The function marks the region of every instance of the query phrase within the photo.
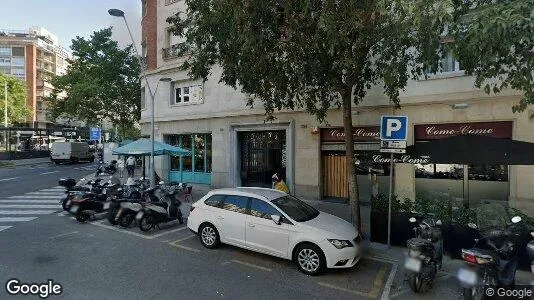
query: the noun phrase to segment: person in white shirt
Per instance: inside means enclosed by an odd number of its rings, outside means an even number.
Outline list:
[[[130,156],[126,161],[126,166],[128,173],[129,176],[132,177],[134,176],[135,164],[135,158],[132,156]]]
[[[117,163],[118,171],[119,169],[119,174],[120,178],[123,178],[124,169],[125,165],[125,162],[123,157],[120,157]]]

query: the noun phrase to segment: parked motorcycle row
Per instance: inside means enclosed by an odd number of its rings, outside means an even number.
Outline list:
[[[129,228],[135,221],[141,231],[148,231],[164,223],[177,220],[181,225],[184,221],[180,207],[182,203],[179,199],[181,193],[190,193],[192,187],[182,183],[177,184],[160,182],[152,189],[148,181],[142,178],[122,185],[119,179],[113,176],[106,176],[105,179],[101,177],[88,181],[83,178],[78,182],[73,178],[59,180],[59,184],[66,188],[66,196],[60,201],[64,210],[74,215],[77,221],[83,223],[93,218],[106,218],[110,224]]]
[[[481,204],[477,209],[477,224],[469,223],[469,227],[480,232],[481,238],[474,240],[472,249],[462,249],[462,259],[467,264],[458,271],[457,278],[461,285],[464,299],[485,299],[485,289],[501,287],[512,289],[515,285],[515,276],[518,265],[519,235],[522,219],[518,216],[509,218],[504,207],[500,205],[490,204]],[[404,266],[409,284],[412,291],[418,293],[425,289],[431,288],[438,270],[442,268],[443,254],[443,240],[440,220],[435,220],[429,217],[425,218],[410,217],[410,222],[414,224],[414,233],[415,237],[408,240],[407,245],[408,251]],[[531,270],[534,274],[534,239],[527,244],[526,250],[531,262]],[[529,227],[531,239],[534,238],[534,229]]]

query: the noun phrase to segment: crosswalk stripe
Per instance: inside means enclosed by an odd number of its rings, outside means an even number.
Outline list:
[[[12,208],[23,209],[21,208],[40,209],[54,209],[60,207],[60,205],[59,204],[51,205],[27,204],[29,205],[19,204],[0,204],[0,209]]]
[[[38,196],[36,197],[43,196],[61,196],[66,194],[64,193],[59,193],[55,192],[57,193],[28,193],[24,195],[27,196]]]
[[[0,226],[0,231],[2,231],[12,227],[13,226]]]
[[[0,222],[24,222],[31,221],[38,218],[39,217],[0,217]]]
[[[2,199],[1,198],[0,203],[31,203],[50,204],[57,204],[60,202],[57,200],[38,200],[20,199]]]
[[[61,195],[23,195],[19,196],[10,196],[9,199],[59,199],[63,196]]]
[[[40,192],[31,192],[24,194],[27,195],[58,195],[65,194],[65,192],[61,191],[52,191],[44,192],[38,191]]]
[[[37,191],[40,192],[54,192],[65,191],[65,188],[63,187],[59,188],[49,189],[44,189]]]
[[[58,210],[0,210],[0,215],[33,215],[46,214],[50,214],[55,212]]]

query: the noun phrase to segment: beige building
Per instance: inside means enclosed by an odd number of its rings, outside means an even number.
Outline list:
[[[183,59],[176,56],[173,50],[182,46],[182,41],[168,32],[167,17],[183,9],[183,1],[161,0],[146,0],[143,21],[143,52],[148,62],[145,72],[155,93],[155,139],[193,150],[193,157],[157,158],[156,169],[160,175],[171,180],[210,184],[214,187],[255,186],[271,186],[271,175],[278,171],[284,177],[292,193],[307,199],[346,199],[348,189],[346,178],[341,110],[331,110],[327,120],[328,126],[318,123],[314,117],[298,110],[278,113],[274,122],[264,124],[264,111],[259,104],[256,109],[245,108],[247,97],[230,87],[217,84],[222,70],[214,68],[208,82],[191,81],[185,72],[177,70]],[[468,133],[524,141],[534,142],[534,109],[519,113],[512,113],[512,107],[520,98],[520,94],[513,91],[506,91],[498,95],[487,95],[482,91],[473,87],[473,78],[465,76],[458,62],[448,55],[441,72],[423,80],[411,81],[401,97],[402,109],[393,113],[409,117],[408,145]],[[394,192],[399,196],[413,199],[419,191],[441,191],[473,204],[481,200],[507,201],[534,214],[534,166],[429,164],[400,156],[394,168]],[[373,187],[384,193],[388,193],[389,158],[379,153],[378,132],[380,117],[392,113],[388,100],[381,89],[377,87],[371,91],[361,105],[353,108],[355,147],[358,152],[360,197],[368,201]],[[150,96],[143,82],[141,89],[143,96],[141,127],[144,134],[150,134]],[[373,185],[368,170],[378,173],[377,184]],[[172,78],[171,82],[159,82],[160,78]]]
[[[57,37],[42,27],[32,27],[27,30],[14,30],[0,29],[0,72],[6,74],[17,77],[26,81],[28,95],[27,102],[29,108],[31,109],[32,115],[27,121],[32,127],[36,126],[40,128],[45,128],[50,121],[46,119],[46,106],[42,98],[48,96],[52,90],[52,86],[49,82],[51,76],[64,74],[68,65],[67,60],[70,56],[69,52],[59,44]]]

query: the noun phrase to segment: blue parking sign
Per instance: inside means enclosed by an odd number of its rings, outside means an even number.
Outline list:
[[[101,136],[101,133],[100,128],[90,128],[89,136],[89,140],[94,141],[96,141],[100,140]]]
[[[381,118],[380,139],[384,141],[404,141],[407,139],[408,125],[408,116],[382,116]]]

